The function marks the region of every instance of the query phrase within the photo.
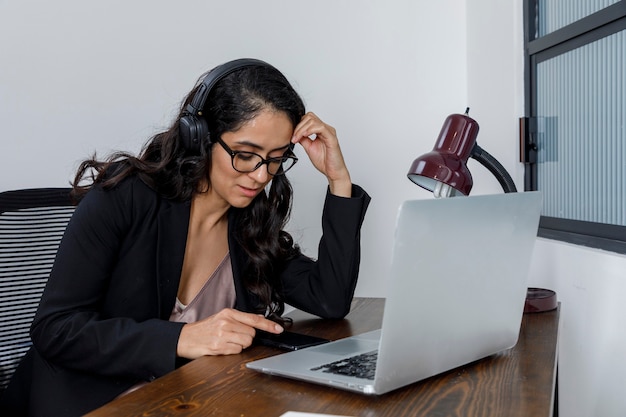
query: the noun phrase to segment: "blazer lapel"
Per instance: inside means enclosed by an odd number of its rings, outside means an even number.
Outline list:
[[[157,240],[157,263],[156,268],[159,303],[159,317],[168,320],[174,305],[180,279],[184,257],[190,216],[190,202],[175,202],[162,200],[163,207],[159,214]]]

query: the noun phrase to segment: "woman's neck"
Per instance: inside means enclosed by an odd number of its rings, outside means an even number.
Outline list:
[[[192,198],[191,207],[191,215],[190,222],[193,227],[197,229],[210,229],[221,224],[227,220],[227,213],[230,207],[224,200],[217,199],[209,190],[208,192],[198,193]]]

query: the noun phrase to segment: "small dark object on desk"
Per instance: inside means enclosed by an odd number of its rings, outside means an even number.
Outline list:
[[[557,298],[555,292],[547,289],[530,287],[532,288],[528,288],[526,301],[525,302],[524,313],[534,313],[550,311],[557,308]]]
[[[254,342],[260,345],[274,347],[291,351],[297,350],[329,342],[330,340],[314,336],[286,331],[280,334],[273,334],[258,330]]]

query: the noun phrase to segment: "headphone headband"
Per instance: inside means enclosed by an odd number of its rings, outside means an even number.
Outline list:
[[[209,136],[208,126],[206,121],[202,116],[202,112],[208,97],[215,84],[228,75],[242,68],[253,66],[260,66],[270,68],[275,68],[262,60],[247,58],[243,58],[227,62],[211,70],[202,81],[190,103],[186,106],[183,117],[181,117],[179,124],[179,132],[183,146],[189,151],[195,154],[200,154],[200,149],[201,141],[205,138]]]

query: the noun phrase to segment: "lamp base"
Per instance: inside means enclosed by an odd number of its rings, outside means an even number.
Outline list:
[[[527,289],[527,294],[524,309],[524,313],[539,313],[553,310],[557,308],[557,300],[556,293],[551,290],[531,287]]]

